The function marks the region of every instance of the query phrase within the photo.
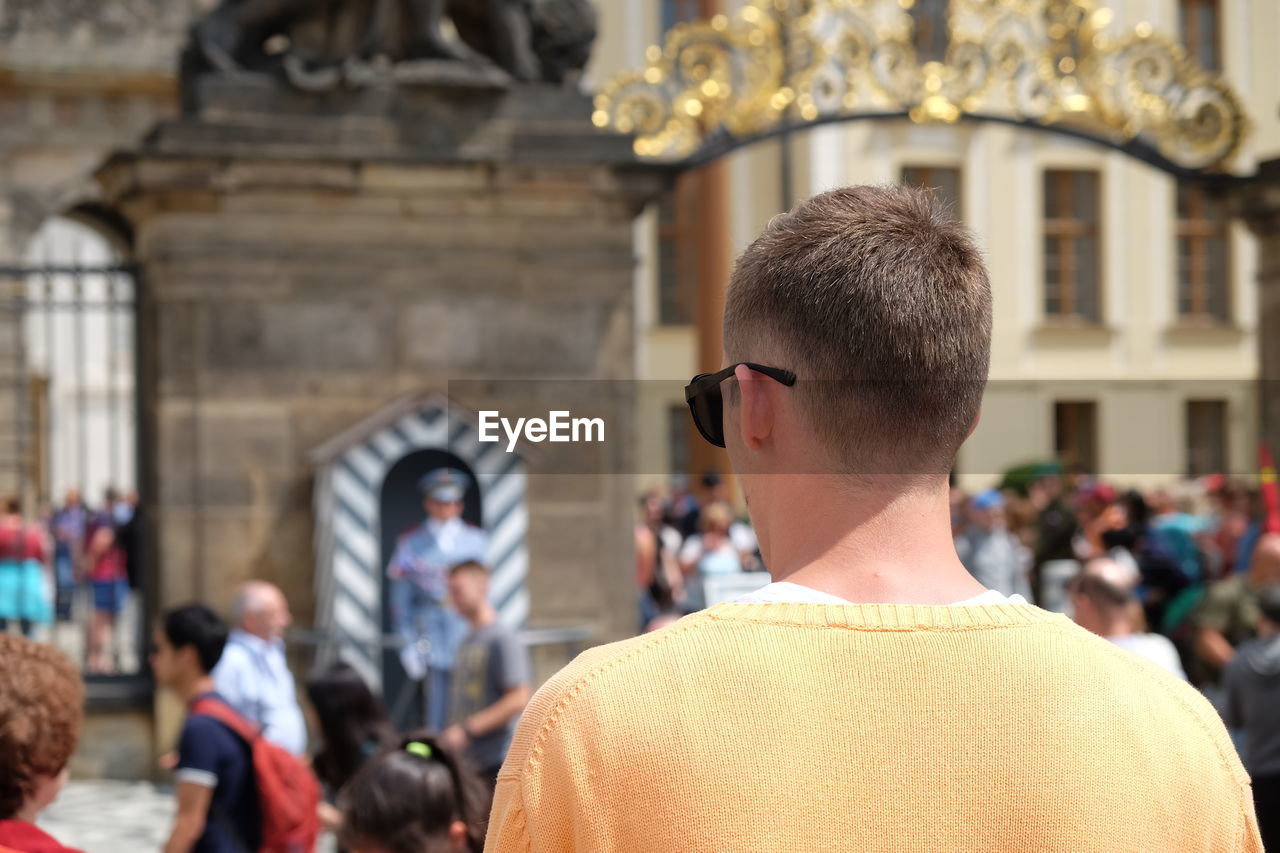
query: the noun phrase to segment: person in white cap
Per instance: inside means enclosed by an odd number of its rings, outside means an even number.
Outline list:
[[[452,468],[438,468],[419,480],[427,519],[400,537],[386,572],[390,582],[392,631],[402,640],[401,662],[412,681],[427,679],[426,727],[439,732],[444,726],[449,705],[449,687],[457,646],[468,628],[459,615],[447,606],[449,568],[462,562],[485,560],[488,546],[487,533],[462,519],[464,499],[472,480],[465,472]]]

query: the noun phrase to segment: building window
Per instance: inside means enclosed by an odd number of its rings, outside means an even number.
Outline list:
[[[935,193],[937,197],[951,212],[955,219],[961,219],[961,172],[956,168],[923,166],[903,166],[901,173],[901,183],[905,185],[930,189]]]
[[[1220,12],[1218,0],[1179,0],[1179,15],[1183,44],[1189,56],[1200,64],[1204,69],[1212,71],[1220,70],[1219,17]]]
[[[1097,473],[1097,461],[1096,454],[1097,418],[1096,403],[1089,402],[1058,402],[1054,404],[1054,446],[1056,458],[1068,469],[1079,468],[1092,473]]]
[[[1080,320],[1091,323],[1101,323],[1099,228],[1099,175],[1091,171],[1047,170],[1044,175],[1044,263],[1045,313],[1047,317]]]
[[[701,15],[701,0],[662,0],[661,7],[661,28],[664,33],[679,23],[697,20]]]
[[[688,405],[672,405],[668,407],[667,441],[669,456],[668,473],[672,475],[689,473],[692,469],[692,463],[690,447],[690,430],[693,428]]]
[[[1176,240],[1178,287],[1178,316],[1184,318],[1209,319],[1225,323],[1231,320],[1230,295],[1229,218],[1224,200],[1212,196],[1201,187],[1179,184],[1177,191],[1177,235]]]
[[[695,307],[697,295],[697,179],[686,176],[678,179],[674,188],[659,199],[658,248],[658,321],[660,325],[689,325],[695,322]]]
[[[1187,476],[1196,477],[1218,473],[1224,473],[1228,470],[1227,447],[1227,403],[1221,400],[1191,400],[1186,402],[1186,444]]]
[[[915,0],[911,3],[902,2],[903,6],[908,8],[913,24],[913,42],[918,60],[922,63],[932,61],[945,62],[949,41],[949,35],[947,21],[947,8],[950,0]]]

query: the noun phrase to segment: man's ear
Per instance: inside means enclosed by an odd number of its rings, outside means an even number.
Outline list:
[[[184,666],[189,666],[196,669],[203,669],[203,665],[200,659],[199,652],[194,644],[189,644],[180,648],[174,648],[174,653],[179,659]]]
[[[772,432],[775,412],[768,385],[777,383],[756,373],[744,365],[738,365],[735,370],[735,377],[738,383],[740,402],[738,424],[743,444],[748,450],[759,450]]]
[[[973,434],[980,422],[981,418],[981,407],[980,407],[973,420],[966,434],[966,440]]]

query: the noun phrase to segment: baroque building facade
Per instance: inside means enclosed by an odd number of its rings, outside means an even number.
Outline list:
[[[1120,152],[1050,132],[979,122],[924,125],[901,119],[836,123],[757,143],[728,155],[719,180],[691,171],[637,227],[643,252],[637,276],[638,309],[646,330],[639,338],[642,376],[671,381],[717,367],[718,317],[699,316],[708,282],[695,256],[709,249],[723,254],[722,271],[775,213],[816,192],[843,184],[905,182],[932,187],[975,234],[990,266],[995,306],[991,378],[981,422],[957,459],[957,482],[968,489],[989,486],[1011,467],[1054,459],[1095,472],[1119,484],[1142,485],[1213,473],[1256,475],[1258,426],[1257,246],[1243,222],[1229,218],[1226,203]],[[1117,32],[1143,24],[1178,41],[1203,67],[1221,75],[1244,103],[1252,128],[1230,169],[1246,176],[1280,152],[1280,85],[1271,59],[1280,29],[1280,6],[1248,0],[1113,0],[1111,27]],[[589,86],[598,87],[619,71],[645,67],[647,46],[661,43],[664,30],[682,20],[739,12],[742,2],[629,2],[605,5],[602,38]],[[691,434],[679,385],[649,383],[640,464],[648,482],[662,482],[668,473],[726,465]],[[938,33],[945,2],[900,3],[915,16],[917,41]],[[717,180],[718,191],[708,196],[705,181]]]

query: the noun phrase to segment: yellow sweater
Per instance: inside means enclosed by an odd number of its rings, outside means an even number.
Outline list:
[[[1029,605],[972,606],[724,604],[684,619],[661,632],[586,651],[538,691],[524,716],[499,779],[486,851],[939,851],[1134,851],[1138,853],[1262,850],[1247,776],[1216,713],[1195,690],[1142,659],[1076,627],[1066,618]]]

